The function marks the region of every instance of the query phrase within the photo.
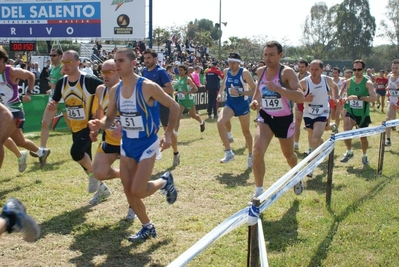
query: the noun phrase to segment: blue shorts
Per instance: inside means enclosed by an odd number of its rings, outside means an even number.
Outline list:
[[[249,113],[250,112],[248,100],[242,101],[230,101],[226,100],[225,105],[226,106],[233,110],[234,114],[236,117],[245,115]]]
[[[321,117],[312,118],[308,117],[304,117],[305,127],[309,129],[313,129],[315,121],[316,122],[327,122],[328,120],[328,118],[324,116],[319,116]]]
[[[376,93],[381,96],[385,96],[386,94],[386,90],[384,89],[378,89],[377,88]]]
[[[133,158],[136,162],[140,162],[140,161],[145,159],[150,158],[156,154],[159,150],[159,143],[158,136],[155,134],[147,138],[140,138],[136,139],[122,138],[121,143],[120,151],[121,155],[126,157]]]
[[[25,120],[25,115],[23,110],[19,111],[12,112],[13,118],[14,119],[16,119],[16,127],[22,129],[23,129],[24,124]]]

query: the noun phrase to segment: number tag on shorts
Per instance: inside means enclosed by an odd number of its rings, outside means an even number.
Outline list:
[[[361,100],[350,100],[350,102],[349,103],[351,108],[354,109],[362,109],[363,107],[363,101]]]
[[[272,97],[268,96],[262,98],[262,107],[267,110],[281,110],[283,109],[283,105],[282,100],[280,97]]]
[[[67,106],[66,108],[67,110],[68,118],[72,120],[86,120],[85,113],[83,106]]]
[[[143,124],[143,120],[141,114],[138,112],[128,113],[122,112],[120,118],[120,122],[123,129],[124,130],[128,132],[136,132],[141,131],[144,129]]]
[[[390,89],[389,92],[390,92],[390,96],[398,97],[399,95],[399,90],[394,89]]]
[[[309,103],[308,112],[309,114],[314,115],[319,115],[324,113],[325,111],[325,109],[323,109],[323,105],[310,105]]]

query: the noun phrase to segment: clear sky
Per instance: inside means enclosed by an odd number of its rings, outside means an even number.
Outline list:
[[[261,35],[279,41],[285,37],[290,41],[289,45],[299,45],[302,37],[302,29],[307,15],[309,15],[311,7],[317,2],[324,2],[330,7],[343,1],[336,0],[327,0],[323,1],[305,0],[228,0],[221,0],[222,6],[221,11],[221,22],[227,22],[227,26],[222,26],[223,32],[222,40],[226,40],[229,36],[246,37],[251,37]],[[219,22],[219,6],[220,0],[191,0],[187,1],[179,0],[153,0],[153,24],[154,28],[158,26],[163,28],[174,25],[180,26],[196,19],[208,19],[214,22]],[[376,19],[377,28],[386,11],[386,6],[389,0],[369,0],[371,13]],[[374,45],[380,45],[389,41],[379,38],[374,38]]]

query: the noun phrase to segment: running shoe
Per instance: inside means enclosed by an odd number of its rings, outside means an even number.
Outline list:
[[[131,207],[129,206],[128,212],[125,218],[127,221],[133,221],[137,216]]]
[[[2,213],[2,217],[15,218],[15,225],[7,225],[7,230],[9,233],[14,232],[21,232],[25,241],[30,242],[35,242],[40,236],[40,228],[34,219],[29,216],[26,212],[26,208],[19,200],[14,198],[9,198],[3,207]]]
[[[163,189],[162,190],[166,195],[167,202],[170,204],[173,204],[177,199],[178,192],[174,184],[174,179],[171,173],[170,172],[166,172],[160,177],[165,180],[166,180],[166,183]]]
[[[313,172],[309,172],[307,175],[307,177],[312,178],[313,176]]]
[[[102,202],[111,195],[111,193],[107,186],[106,187],[105,183],[102,183],[99,187],[99,188],[92,198],[90,199],[89,203],[92,205],[96,205]]]
[[[18,163],[19,172],[24,172],[27,166],[27,153],[28,155],[27,151],[22,151],[21,153],[21,157],[17,159]]]
[[[387,139],[385,142],[385,146],[391,146],[391,142],[390,139]]]
[[[143,241],[149,238],[155,238],[157,235],[155,227],[152,223],[150,226],[151,227],[145,227],[143,226],[139,232],[133,235],[128,238],[128,241],[133,242],[139,241]]]
[[[229,150],[225,151],[225,157],[220,160],[220,163],[227,163],[232,160],[234,160],[235,155],[234,154],[232,151],[233,150]]]
[[[299,151],[299,144],[294,144],[294,151],[297,151],[295,152]]]
[[[174,154],[173,157],[173,166],[178,166],[180,163],[180,153],[176,153],[178,154]]]
[[[302,193],[304,189],[302,181],[299,182],[295,185],[293,189],[294,189],[294,193],[297,195],[303,194]]]
[[[338,128],[336,124],[334,122],[331,126],[332,128],[332,132],[335,134],[339,133],[338,132]]]
[[[352,153],[346,152],[343,157],[343,158],[339,161],[344,163],[348,162],[349,159],[353,158],[354,155],[352,151]]]
[[[362,159],[362,163],[365,165],[369,165],[369,164],[367,156],[363,156]]]
[[[51,150],[47,148],[45,148],[44,147],[42,156],[39,157],[40,167],[41,168],[42,168],[46,165],[47,159],[51,152]]]
[[[311,149],[309,149],[303,152],[304,155],[309,155],[311,153]]]
[[[88,176],[89,180],[88,187],[88,191],[89,193],[93,193],[97,191],[99,189],[100,181],[95,178],[93,174],[94,173],[90,173]]]
[[[35,153],[33,151],[29,151],[29,154],[33,157],[38,158],[39,156]]]
[[[205,122],[204,119],[200,125],[200,132],[204,132],[205,130]]]

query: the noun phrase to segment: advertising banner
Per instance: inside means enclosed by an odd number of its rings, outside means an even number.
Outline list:
[[[145,0],[85,0],[81,1],[55,0],[0,0],[0,30],[2,38],[17,39],[44,39],[48,40],[54,38],[85,38],[130,39],[145,39]]]

